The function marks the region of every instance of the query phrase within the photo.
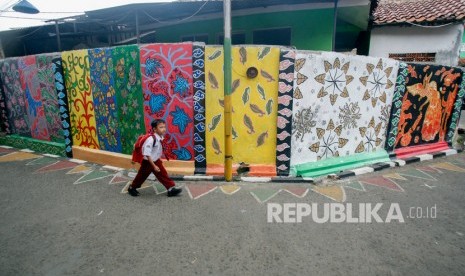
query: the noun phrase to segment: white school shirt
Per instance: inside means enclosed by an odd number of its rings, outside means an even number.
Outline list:
[[[154,135],[156,139],[156,142],[154,146],[154,140],[153,136],[148,137],[146,141],[144,143],[142,148],[142,152],[145,160],[148,160],[147,156],[150,156],[154,162],[159,159],[162,155],[163,149],[162,151],[162,146],[161,142],[163,139],[163,137],[161,137],[157,134],[155,133]]]

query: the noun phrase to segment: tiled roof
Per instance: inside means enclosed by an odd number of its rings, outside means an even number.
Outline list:
[[[379,0],[376,8],[373,13],[373,21],[375,25],[406,23],[417,23],[440,22],[450,22],[464,20],[465,18],[465,0]]]

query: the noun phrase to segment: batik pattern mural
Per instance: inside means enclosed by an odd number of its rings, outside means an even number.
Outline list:
[[[121,139],[122,153],[131,154],[135,143],[139,135],[144,134],[146,131],[144,124],[143,111],[143,96],[141,84],[139,49],[136,45],[114,47],[111,52],[115,74],[115,87],[117,107],[118,111],[117,116]]]
[[[100,150],[103,150],[115,152],[121,152],[122,150],[120,132],[118,126],[118,114],[116,98],[116,93],[114,87],[114,73],[113,62],[110,48],[101,48],[99,49],[93,49],[89,50],[89,56],[91,85],[95,110],[95,116],[97,127],[97,132]]]
[[[4,93],[3,88],[2,78],[0,76],[0,129],[3,133],[3,130],[5,133],[10,134],[8,119],[7,110],[6,106]],[[0,65],[1,67],[1,62]]]
[[[52,60],[58,56],[58,54],[54,55],[36,55],[37,79],[39,83],[40,91],[45,115],[46,123],[50,138],[52,142],[64,143],[64,136],[61,121],[57,94],[55,85],[54,66]]]
[[[447,143],[451,143],[459,122],[462,106],[465,99],[465,75],[463,69],[462,72],[462,78],[458,95],[454,105],[454,108],[449,129],[446,138]]]
[[[61,56],[53,58],[52,63],[52,67],[54,75],[55,87],[58,99],[59,110],[61,126],[62,126],[66,154],[68,157],[72,157],[72,145],[71,126],[69,112],[69,103],[67,94],[65,88],[63,73],[62,60]]]
[[[3,89],[5,97],[5,101],[7,109],[8,121],[10,128],[11,134],[17,134],[22,136],[31,137],[30,125],[27,111],[25,95],[21,87],[20,76],[17,59],[5,59],[1,65],[1,73],[3,85]]]
[[[253,165],[272,166],[275,174],[276,154],[276,135],[278,84],[279,49],[272,47],[233,47],[232,53],[233,57],[232,92],[233,149],[234,163],[244,162]],[[223,54],[221,48],[207,47],[205,58],[206,64],[206,98],[207,114],[206,118],[207,130],[206,134],[207,164],[220,164],[224,162],[223,150],[224,140],[223,109],[224,105],[223,96]],[[257,70],[257,76],[252,78],[247,77],[247,70],[253,67]],[[287,99],[282,99],[283,103]]]
[[[391,109],[391,104],[398,67],[398,62],[388,59],[373,58],[357,56],[350,56],[333,53],[325,53],[318,55],[297,52],[295,63],[295,72],[292,135],[292,165],[302,164],[335,157],[352,155],[365,152],[367,153],[383,149],[385,141],[385,135]]]
[[[284,176],[289,175],[291,154],[291,144],[292,122],[293,121],[292,114],[293,98],[299,99],[303,98],[300,90],[294,91],[293,85],[294,81],[294,73],[295,51],[281,50],[280,55],[279,72],[278,109],[277,130],[276,163],[277,175]]]
[[[99,144],[98,142],[93,100],[90,81],[90,75],[89,58],[87,50],[75,50],[77,51],[62,52],[63,69],[66,87],[68,95],[69,106],[71,126],[71,132],[74,146],[78,146],[95,149],[99,149]]]
[[[408,64],[406,69],[408,73],[405,76],[405,84],[399,83],[398,87],[400,95],[398,95],[393,103],[392,114],[399,114],[399,118],[394,116],[391,122],[391,129],[397,128],[397,133],[391,131],[389,135],[387,149],[395,149],[441,142],[445,141],[446,135],[451,122],[451,117],[461,82],[462,76],[461,69],[439,66],[412,64]],[[406,74],[402,73],[399,76]]]
[[[194,146],[195,174],[206,174],[206,159],[205,136],[205,71],[204,73],[205,65],[205,50],[204,45],[200,45],[194,44],[192,53],[193,59],[192,58],[193,70],[193,82],[194,94],[193,98],[194,102],[193,104],[194,114]]]
[[[167,122],[167,133],[163,142],[164,146],[165,156],[170,159],[185,160],[193,160],[194,155],[193,146],[193,127],[194,123],[192,66],[192,44],[184,43],[182,44],[153,44],[141,46],[140,51],[142,81],[144,96],[144,116],[146,129],[151,129],[150,125],[153,120],[158,118],[163,119]]]
[[[50,138],[47,126],[44,107],[42,101],[42,96],[38,77],[38,73],[35,56],[27,56],[18,59],[18,66],[20,74],[21,86],[26,98],[26,104],[30,125],[32,138],[49,141]]]

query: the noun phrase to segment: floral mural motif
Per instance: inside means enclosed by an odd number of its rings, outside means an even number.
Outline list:
[[[89,57],[91,73],[91,81],[97,127],[97,131],[100,149],[115,152],[122,152],[121,140],[118,121],[118,114],[116,98],[116,94],[114,86],[114,74],[113,61],[110,48],[104,48],[102,49],[93,49],[89,50]]]
[[[291,100],[278,102],[278,108],[277,112],[278,119],[277,132],[276,163],[277,175],[285,176],[289,174],[290,166],[291,144],[292,122],[296,121],[299,123],[293,123],[297,126],[295,130],[299,132],[303,139],[304,134],[308,131],[308,126],[312,124],[311,119],[312,110],[303,111],[293,117],[292,111],[292,98],[295,94],[295,97],[299,98],[300,92],[298,89],[295,93],[293,88],[294,76],[295,51],[281,50],[280,55],[278,93],[278,97],[282,96],[291,99]],[[309,124],[305,120],[310,120]]]
[[[72,144],[71,127],[68,97],[65,88],[63,73],[62,61],[61,56],[55,56],[52,61],[52,67],[54,75],[56,94],[57,92],[59,111],[64,138],[65,148],[65,152],[68,157],[72,157]]]
[[[140,55],[143,91],[144,97],[144,116],[146,129],[150,129],[150,124],[153,119],[160,118],[165,120],[168,124],[167,136],[163,142],[165,146],[165,155],[168,155],[170,159],[185,160],[193,160],[194,156],[194,120],[193,93],[194,89],[193,84],[193,62],[192,58],[193,48],[192,44],[183,43],[185,44],[153,44],[140,47]]]
[[[60,117],[60,107],[58,101],[58,95],[56,91],[53,59],[59,57],[57,54],[49,54],[47,55],[40,55],[36,56],[37,74],[45,115],[47,127],[50,136],[50,140],[53,142],[64,143],[64,135]]]
[[[459,91],[462,79],[462,73],[460,69],[447,67],[415,64],[408,64],[406,68],[407,73],[399,86],[399,95],[394,102],[393,113],[400,116],[391,118],[391,129],[396,128],[397,135],[395,137],[391,133],[387,146],[389,149],[396,148],[396,149],[405,147],[446,141],[446,135],[451,122],[451,118]]]
[[[373,107],[375,107],[378,100],[379,100],[384,104],[386,104],[387,96],[385,89],[390,89],[394,84],[390,77],[393,70],[393,66],[385,68],[383,64],[383,60],[380,58],[376,66],[374,64],[368,63],[366,64],[366,68],[368,75],[360,77],[360,82],[365,86],[366,90],[363,99],[364,101],[371,100]]]
[[[78,51],[63,52],[62,56],[64,77],[67,91],[70,111],[71,132],[73,140],[73,145],[89,148],[99,149],[96,124],[94,110],[94,105],[91,88],[90,79],[90,75],[89,58],[87,50],[76,50]]]
[[[193,98],[194,102],[194,148],[195,170],[196,174],[206,174],[206,155],[205,132],[205,115],[206,110],[205,103],[205,45],[194,44],[192,53],[193,73],[193,80],[194,94]]]
[[[22,90],[25,94],[27,110],[30,124],[32,138],[47,141],[51,140],[50,139],[45,113],[38,76],[38,71],[36,63],[36,56],[26,56],[18,59],[18,65]]]
[[[111,56],[113,61],[114,77],[114,88],[116,96],[117,110],[117,123],[120,132],[122,153],[128,154],[132,153],[134,144],[137,140],[138,136],[146,132],[143,115],[143,96],[141,84],[140,64],[139,51],[139,47],[135,45],[115,47],[111,49]],[[110,126],[114,123],[109,122]]]
[[[345,98],[349,97],[349,92],[346,86],[353,81],[354,77],[348,73],[350,62],[343,63],[342,65],[340,60],[337,56],[332,62],[325,60],[324,63],[324,73],[317,75],[314,79],[319,83],[323,85],[319,91],[317,97],[321,98],[329,95],[331,105],[334,105],[339,96]],[[297,84],[299,85],[307,80],[307,76],[301,73],[297,73]]]
[[[392,98],[398,65],[396,61],[385,59],[379,59],[330,53],[324,53],[320,55],[297,52],[296,57],[293,106],[292,110],[293,116],[292,132],[291,165],[296,165],[331,158],[383,150],[387,125],[385,121],[389,116],[391,107],[390,103]]]
[[[1,74],[6,107],[8,111],[7,114],[11,134],[17,134],[22,136],[31,137],[31,133],[30,124],[28,116],[25,95],[21,87],[20,76],[17,59],[7,59],[0,64],[1,68]]]
[[[233,108],[232,115],[233,154],[235,163],[244,162],[252,166],[259,165],[264,167],[269,166],[275,173],[277,160],[287,161],[291,158],[284,151],[287,145],[281,143],[278,150],[276,135],[277,129],[283,134],[287,124],[293,119],[288,116],[277,117],[278,104],[290,110],[290,102],[293,93],[278,94],[279,80],[279,58],[280,52],[278,48],[270,47],[244,47],[236,46],[232,52],[233,58],[232,91],[231,99]],[[224,112],[223,91],[224,83],[222,71],[223,59],[223,52],[221,47],[207,47],[205,52],[206,96],[206,139],[207,167],[213,167],[224,163]],[[256,67],[259,75],[255,78],[247,78],[246,73],[249,67]],[[282,108],[281,113],[289,114]],[[284,172],[288,168],[281,167]]]
[[[7,110],[6,106],[4,93],[3,88],[2,78],[0,76],[0,131],[10,134],[11,133],[10,130],[8,120]],[[0,63],[0,67],[1,69],[1,65]]]

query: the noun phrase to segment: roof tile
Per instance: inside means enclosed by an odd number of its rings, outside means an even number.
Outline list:
[[[379,0],[378,5],[373,13],[374,23],[375,25],[379,25],[405,22],[416,23],[455,21],[462,20],[465,16],[465,0],[386,0]]]

